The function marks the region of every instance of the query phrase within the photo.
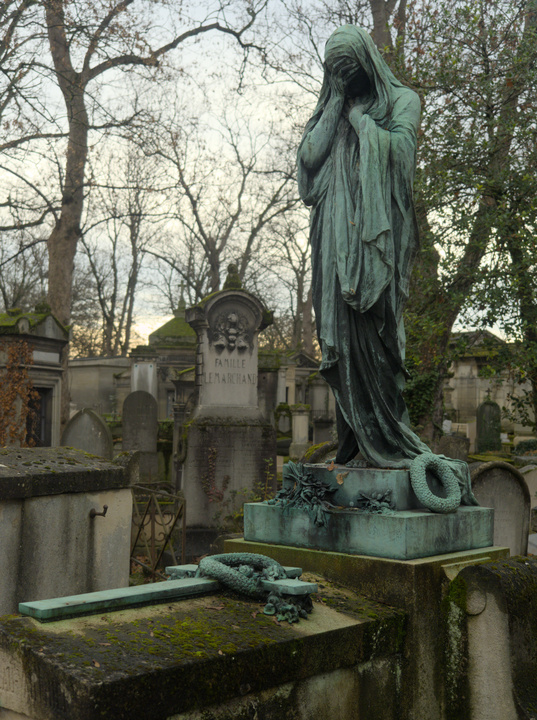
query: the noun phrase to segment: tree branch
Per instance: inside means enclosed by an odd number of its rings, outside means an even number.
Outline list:
[[[112,68],[128,65],[143,65],[149,67],[156,67],[161,56],[176,48],[186,40],[214,30],[230,35],[235,38],[243,49],[256,49],[263,53],[263,48],[252,43],[245,43],[242,39],[243,34],[252,26],[258,12],[251,11],[251,20],[239,30],[235,30],[218,22],[211,23],[207,25],[201,25],[186,31],[178,36],[172,41],[156,49],[147,57],[131,54],[127,54],[108,59],[91,68],[85,68],[84,77],[86,81],[93,79]]]
[[[31,242],[27,244],[22,247],[15,253],[8,258],[0,262],[0,267],[6,265],[12,261],[26,252],[26,251],[35,246],[46,242],[46,239],[39,239]],[[4,230],[4,228],[0,227],[0,230]]]

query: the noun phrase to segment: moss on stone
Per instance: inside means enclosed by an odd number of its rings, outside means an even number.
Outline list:
[[[242,282],[239,273],[237,265],[233,263],[228,265],[228,272],[223,286],[223,290],[242,290]]]
[[[273,372],[277,370],[281,367],[281,354],[277,351],[266,351],[262,349],[259,349],[258,354],[258,366],[259,372]],[[265,317],[262,321],[267,325],[271,323],[265,322]]]
[[[161,346],[161,342],[165,342],[171,347],[175,346],[175,340],[182,340],[191,344],[196,342],[197,335],[195,331],[186,321],[184,317],[176,316],[171,319],[163,325],[150,334],[150,347]]]
[[[489,454],[473,454],[468,456],[468,462],[506,462],[512,465],[514,462],[509,455],[505,454],[504,455],[495,453]]]
[[[357,622],[338,622],[331,631],[326,631],[327,610],[322,611],[325,620],[317,627],[310,621],[302,621],[299,627],[285,623],[279,624],[261,612],[262,605],[224,593],[214,596],[133,611],[125,611],[87,618],[41,625],[29,618],[11,617],[0,620],[0,647],[11,646],[21,658],[26,673],[45,679],[55,703],[68,691],[71,698],[68,713],[58,712],[56,717],[96,718],[100,712],[103,717],[130,717],[133,713],[148,720],[217,704],[243,694],[243,683],[248,683],[248,692],[254,692],[342,667],[350,667],[399,652],[398,640],[404,621],[403,615],[380,605],[352,597],[351,593],[323,581],[321,590],[325,605],[330,603],[339,612],[352,615]],[[366,613],[378,612],[379,618],[373,621]]]
[[[13,499],[42,495],[120,488],[128,485],[123,468],[104,459],[74,448],[63,447],[59,448],[15,448],[2,450],[3,460],[0,470],[0,498]]]
[[[444,646],[445,687],[448,701],[446,709],[446,720],[463,720],[468,717],[469,682],[467,669],[468,657],[468,642],[466,621],[467,589],[466,582],[458,575],[450,584],[447,593],[443,599],[441,607],[443,618],[442,625],[445,637]]]
[[[62,325],[50,311],[49,307],[45,305],[38,305],[35,312],[24,312],[19,308],[13,308],[4,313],[0,313],[0,334],[15,334],[19,332],[17,325],[21,319],[26,319],[31,330],[44,322],[50,316],[61,330],[67,339],[69,334],[68,326]]]
[[[300,412],[309,412],[311,409],[311,405],[303,403],[295,403],[295,404],[288,405],[291,412],[291,413]]]
[[[304,455],[304,460],[307,461],[311,458],[311,456],[321,448],[326,445],[326,442],[322,442],[315,445],[310,446],[306,451]]]

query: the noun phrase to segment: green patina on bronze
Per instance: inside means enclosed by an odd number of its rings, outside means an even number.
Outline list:
[[[320,371],[331,386],[336,397],[339,445],[335,463],[346,464],[359,452],[373,467],[408,468],[415,457],[431,451],[410,429],[408,413],[401,393],[405,385],[403,307],[407,297],[412,263],[419,244],[412,197],[420,107],[418,95],[398,81],[380,55],[367,31],[347,24],[334,32],[326,45],[324,80],[316,109],[307,124],[298,152],[298,180],[301,197],[312,208],[310,232],[313,272],[313,297],[319,340],[323,356]],[[460,483],[463,504],[475,505],[467,464],[445,458]]]

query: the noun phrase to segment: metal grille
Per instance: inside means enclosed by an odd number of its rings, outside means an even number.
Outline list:
[[[162,572],[157,569],[166,550],[170,553],[173,564],[183,564],[185,559],[186,523],[186,503],[182,493],[171,493],[168,486],[158,484],[149,486],[133,485],[133,501],[131,562],[140,566],[151,575],[152,581],[166,579]],[[180,542],[180,553],[176,550]],[[139,559],[141,554],[145,560]]]

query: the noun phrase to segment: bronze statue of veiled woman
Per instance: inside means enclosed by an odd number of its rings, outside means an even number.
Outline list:
[[[408,468],[414,458],[431,451],[409,427],[408,413],[402,395],[405,382],[405,339],[402,312],[408,293],[412,263],[418,248],[418,235],[413,202],[413,187],[420,108],[418,95],[398,81],[381,56],[367,32],[347,24],[334,32],[326,44],[323,84],[316,109],[307,124],[298,152],[298,180],[302,200],[311,207],[311,239],[313,275],[313,300],[322,355],[321,372],[336,396],[339,445],[335,462],[350,463],[358,453],[370,466],[386,468]],[[444,459],[459,480],[463,504],[474,504],[466,462]]]

